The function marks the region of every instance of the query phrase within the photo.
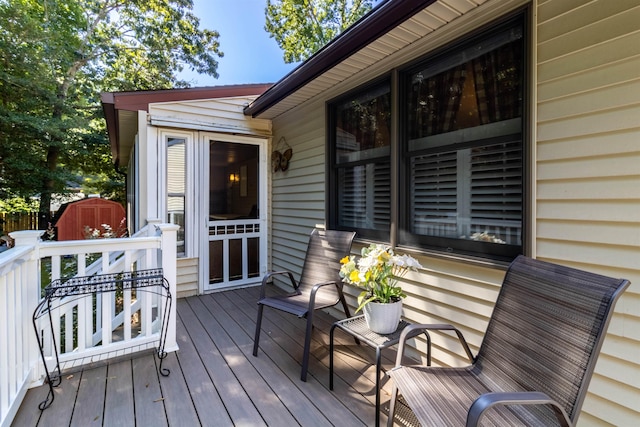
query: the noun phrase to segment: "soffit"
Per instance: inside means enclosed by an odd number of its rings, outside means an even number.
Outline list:
[[[117,158],[119,161],[119,165],[127,165],[129,161],[130,153],[132,147],[135,140],[135,136],[138,132],[138,113],[134,111],[118,110],[118,119],[117,123],[120,142],[119,153]]]
[[[404,49],[465,14],[477,8],[490,0],[438,0],[359,50],[354,52],[345,59],[263,111],[259,112],[255,117],[273,119],[311,99],[326,92],[355,75],[377,64]],[[293,71],[294,74],[305,67],[303,63],[299,68]]]

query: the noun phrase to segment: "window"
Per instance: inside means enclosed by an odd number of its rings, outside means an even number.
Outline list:
[[[388,236],[390,220],[390,143],[391,139],[390,126],[391,115],[390,104],[390,83],[386,81],[349,95],[331,105],[331,116],[332,126],[331,141],[332,171],[330,181],[335,195],[333,212],[334,216],[333,222],[337,228],[358,230],[361,236],[378,237]]]
[[[391,100],[389,84],[374,86],[333,102],[329,105],[330,147],[330,227],[356,229],[360,237],[388,237],[392,231],[397,232],[399,245],[498,259],[510,260],[523,250],[524,129],[525,47],[523,19],[518,19],[492,29],[469,41],[427,58],[399,73],[398,94],[398,144],[390,144]],[[392,188],[390,157],[392,147],[398,146],[398,188]],[[399,200],[397,225],[390,223],[390,200]]]
[[[404,171],[407,191],[404,195],[404,213],[400,241],[448,251],[510,258],[521,252],[522,243],[523,169],[523,34],[521,26],[512,26],[475,41],[450,53],[428,61],[406,73],[403,82],[406,110],[404,126],[405,134]]]
[[[167,137],[167,208],[168,222],[180,226],[177,235],[177,250],[178,256],[185,256],[185,203],[186,181],[186,159],[185,150],[186,140],[182,138]]]

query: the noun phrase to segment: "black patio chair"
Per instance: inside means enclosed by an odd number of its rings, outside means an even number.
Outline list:
[[[484,425],[556,425],[571,426],[577,420],[616,301],[629,284],[628,280],[611,278],[520,256],[511,265],[506,275],[484,338],[477,356],[473,358],[465,339],[455,327],[448,325],[413,325],[404,330],[401,338],[396,365],[389,373],[394,382],[388,425],[392,425],[399,392],[423,426],[477,426],[482,419]],[[472,364],[462,368],[413,366],[399,366],[406,340],[426,330],[447,330],[456,332]]]
[[[306,330],[303,354],[301,380],[306,381],[313,321],[313,314],[315,310],[327,308],[341,302],[346,316],[350,318],[350,313],[342,292],[343,284],[339,276],[340,260],[349,254],[356,232],[314,229],[311,233],[299,282],[296,282],[292,273],[288,271],[268,272],[263,279],[258,304],[258,311],[253,351],[253,355],[257,357],[263,311],[266,306],[292,314],[302,318],[306,317]],[[286,295],[266,296],[266,285],[273,281],[274,276],[284,276],[292,286],[293,292]]]

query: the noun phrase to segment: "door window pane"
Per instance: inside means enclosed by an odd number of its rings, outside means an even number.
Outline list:
[[[167,141],[167,222],[181,226],[177,234],[177,252],[179,256],[185,256],[185,204],[186,182],[186,168],[185,139],[169,137]]]

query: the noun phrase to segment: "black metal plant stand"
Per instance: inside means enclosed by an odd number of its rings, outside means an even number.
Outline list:
[[[53,325],[51,311],[72,301],[60,301],[59,305],[52,302],[71,296],[127,290],[134,289],[159,295],[167,299],[163,309],[160,337],[156,353],[160,361],[158,368],[159,373],[163,376],[169,376],[170,370],[162,367],[163,360],[167,355],[165,348],[167,333],[167,327],[172,301],[169,284],[163,275],[163,270],[160,268],[126,272],[79,277],[55,280],[44,288],[44,297],[38,305],[33,314],[33,324],[42,360],[46,373],[46,381],[50,387],[46,399],[39,404],[39,409],[43,410],[49,407],[54,399],[53,388],[59,386],[62,378],[57,345]],[[43,338],[39,335],[38,320],[46,314],[49,319],[49,324],[56,363],[55,368],[50,372],[45,358]]]

